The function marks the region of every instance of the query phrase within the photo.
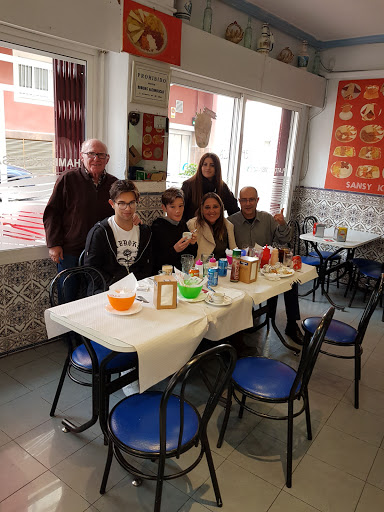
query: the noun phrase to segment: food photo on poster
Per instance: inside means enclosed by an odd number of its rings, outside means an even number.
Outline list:
[[[335,111],[331,142],[325,186],[326,189],[359,191],[365,193],[384,195],[384,153],[383,149],[384,137],[384,79],[351,80],[339,82]]]

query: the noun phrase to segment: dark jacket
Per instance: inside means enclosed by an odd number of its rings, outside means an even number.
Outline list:
[[[181,187],[184,193],[184,213],[183,217],[186,221],[196,216],[196,210],[201,206],[192,202],[192,191],[194,184],[191,178],[183,182],[182,187]],[[230,216],[240,210],[236,199],[224,181],[223,184],[223,188],[221,196],[225,209]],[[204,176],[202,180],[203,186],[202,196],[209,192],[216,192],[215,183],[208,180]]]
[[[87,235],[89,231],[96,222],[112,215],[114,212],[108,201],[110,187],[117,178],[107,173],[100,184],[96,188],[93,183],[92,178],[83,168],[66,171],[58,178],[44,212],[43,218],[47,244],[48,247],[62,246],[64,254],[79,256],[84,248]]]
[[[85,251],[84,264],[90,266],[96,267],[103,275],[106,281],[108,287],[117,281],[128,275],[128,270],[117,262],[117,247],[112,230],[107,218],[95,224],[95,225],[89,232],[86,240]],[[140,236],[137,259],[129,268],[129,273],[133,273],[138,281],[139,280],[152,275],[151,234],[150,228],[144,224],[139,224]]]
[[[189,231],[186,223],[184,220],[180,221],[178,225],[173,224],[163,217],[158,217],[153,223],[151,227],[152,231],[153,270],[155,275],[161,269],[162,265],[167,264],[175,266],[181,271],[181,254],[191,254],[196,257],[197,251],[197,244],[189,244],[184,251],[177,253],[173,247],[182,237],[183,232]]]

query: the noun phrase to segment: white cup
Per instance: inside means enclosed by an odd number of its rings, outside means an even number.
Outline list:
[[[221,304],[224,302],[225,294],[220,292],[215,292],[212,296],[212,301],[216,304]]]
[[[183,232],[182,237],[187,239],[191,239],[192,235],[192,233],[190,232]]]

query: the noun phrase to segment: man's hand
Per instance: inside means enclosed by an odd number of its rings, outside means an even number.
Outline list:
[[[186,238],[182,238],[173,246],[175,251],[178,253],[182,252],[189,244],[191,240],[191,239]]]
[[[141,219],[140,218],[137,213],[134,213],[132,217],[133,225],[136,226],[142,223]]]
[[[283,226],[287,223],[286,222],[283,214],[284,208],[282,208],[280,212],[281,213],[279,213],[275,215],[274,216],[275,221],[280,225]]]
[[[61,258],[62,261],[63,257],[63,250],[61,246],[55,246],[50,248],[49,249],[49,253],[50,259],[54,262],[58,264]]]

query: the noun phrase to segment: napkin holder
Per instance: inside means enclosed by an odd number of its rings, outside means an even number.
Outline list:
[[[153,303],[156,309],[175,309],[177,306],[177,282],[174,276],[170,275],[155,275],[154,278],[154,286]]]
[[[344,242],[346,241],[348,228],[339,226],[340,227],[336,227],[334,231],[334,238],[339,242]]]
[[[259,264],[259,258],[255,257],[247,256],[242,256],[240,259],[240,272],[239,279],[240,281],[248,284],[256,281],[258,272]]]

